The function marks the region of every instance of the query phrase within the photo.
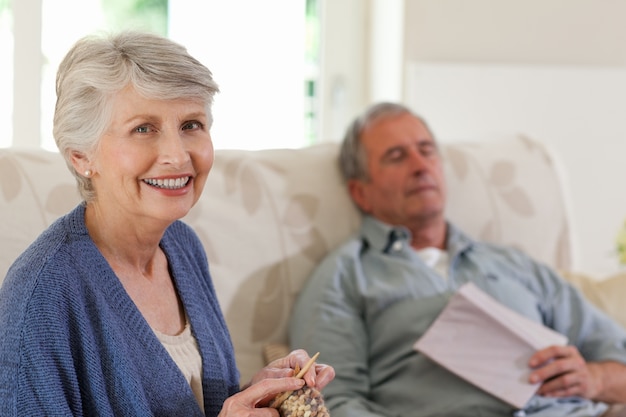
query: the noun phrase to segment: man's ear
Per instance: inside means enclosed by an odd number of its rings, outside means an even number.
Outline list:
[[[347,184],[349,193],[352,199],[359,208],[365,213],[369,213],[370,206],[367,191],[367,184],[360,180],[354,179],[350,179]]]

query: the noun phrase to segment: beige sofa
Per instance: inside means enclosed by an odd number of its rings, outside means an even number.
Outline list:
[[[358,227],[359,216],[345,192],[336,164],[337,144],[324,144],[302,149],[253,151],[219,150],[203,196],[185,220],[194,227],[205,245],[213,277],[227,322],[230,327],[243,382],[264,364],[263,349],[269,344],[287,342],[286,326],[294,298],[312,269],[326,252],[338,244]],[[462,143],[443,145],[449,197],[449,217],[471,234],[477,237],[520,247],[538,259],[562,271],[569,271],[572,265],[571,234],[559,171],[552,155],[536,142],[524,137],[510,137],[491,142]],[[58,153],[33,150],[0,149],[0,280],[4,277],[11,262],[44,228],[79,202],[74,181]],[[626,324],[626,314],[619,306],[626,292],[626,279],[616,279],[598,282],[571,274],[571,278],[595,302]]]

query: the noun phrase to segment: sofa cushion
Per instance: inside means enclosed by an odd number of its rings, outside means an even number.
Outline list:
[[[286,342],[287,321],[295,296],[314,267],[329,250],[337,245],[358,227],[359,217],[340,181],[336,157],[337,147],[332,145],[310,147],[305,151],[297,149],[254,151],[223,150],[216,153],[215,164],[201,199],[185,219],[199,234],[207,251],[215,283],[236,350],[238,362],[244,383],[264,364],[263,347],[270,341]]]
[[[41,232],[57,218],[77,205],[80,200],[75,181],[62,158],[56,153],[39,150],[11,149],[0,149],[0,216],[3,220],[0,224],[0,282],[4,279],[8,268],[15,259]]]

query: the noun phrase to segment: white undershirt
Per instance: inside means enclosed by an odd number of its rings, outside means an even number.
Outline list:
[[[191,388],[201,409],[204,413],[204,407],[202,383],[202,361],[197,342],[191,330],[188,320],[185,327],[181,333],[173,336],[165,334],[153,329],[158,338],[170,355],[180,369]]]
[[[434,247],[429,247],[415,251],[425,264],[431,268],[436,272],[445,280],[447,280],[448,273],[449,259],[447,251],[442,250]]]

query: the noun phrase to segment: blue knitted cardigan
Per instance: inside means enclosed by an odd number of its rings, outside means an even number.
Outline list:
[[[13,264],[0,290],[0,416],[202,416],[190,386],[132,301],[117,278],[88,235],[84,220],[84,205],[81,204],[48,228]],[[174,282],[188,316],[202,356],[204,404],[206,416],[217,416],[225,399],[239,390],[239,378],[230,337],[221,312],[209,272],[206,256],[195,233],[182,222],[176,221],[166,231],[160,244],[167,257]]]

